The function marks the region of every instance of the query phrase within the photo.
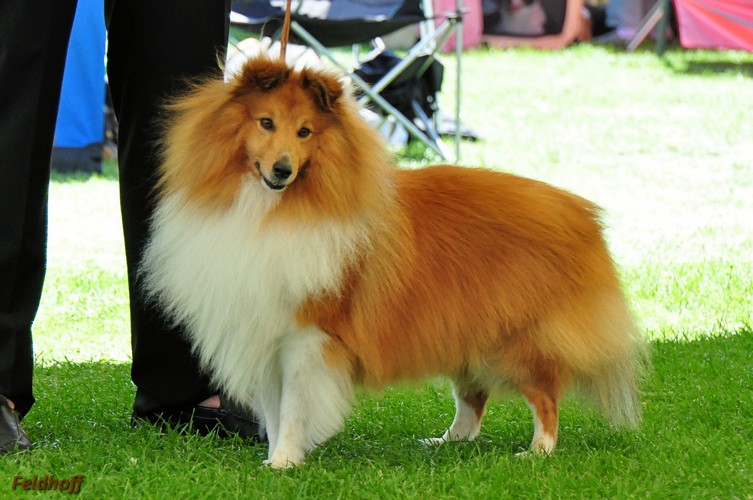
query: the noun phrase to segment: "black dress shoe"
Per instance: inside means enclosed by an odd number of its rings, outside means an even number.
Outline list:
[[[19,414],[11,408],[9,400],[0,394],[0,455],[5,454],[13,450],[24,450],[31,449],[31,444],[26,434],[20,424]]]
[[[134,411],[132,418],[132,427],[136,426],[141,422],[146,422],[161,428],[169,427],[182,432],[191,432],[206,435],[213,431],[221,438],[236,436],[258,442],[266,442],[266,436],[261,433],[260,425],[258,420],[250,409],[243,408],[221,398],[221,407],[215,408],[201,405],[173,408],[141,414]]]

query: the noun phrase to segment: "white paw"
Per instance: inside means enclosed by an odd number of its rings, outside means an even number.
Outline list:
[[[441,437],[420,439],[419,442],[426,446],[438,446],[454,440],[451,435],[448,429]]]
[[[300,465],[304,460],[304,452],[296,452],[286,453],[282,451],[275,451],[272,456],[263,462],[263,464],[275,469],[285,469]]]
[[[447,442],[447,440],[443,437],[439,437],[435,438],[428,438],[420,439],[419,442],[425,446],[438,446],[443,444]]]
[[[300,465],[300,462],[296,463],[291,461],[287,459],[267,459],[263,461],[263,465],[269,466],[274,469],[286,469],[294,467]]]
[[[517,457],[524,458],[536,456],[547,456],[551,454],[554,450],[554,442],[551,438],[545,437],[547,438],[540,440],[542,441],[532,443],[530,449],[525,451],[519,452],[514,455]]]

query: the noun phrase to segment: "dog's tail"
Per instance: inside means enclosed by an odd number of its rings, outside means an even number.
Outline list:
[[[578,391],[581,395],[597,402],[610,423],[617,426],[635,428],[642,421],[642,413],[639,399],[638,382],[644,374],[649,362],[648,349],[634,321],[621,292],[613,290],[610,294],[592,296],[591,300],[580,302],[574,310],[576,317],[573,312],[550,321],[545,329],[550,347],[554,347],[573,373]]]
[[[599,402],[602,410],[609,421],[614,425],[622,427],[635,428],[639,425],[642,419],[642,414],[637,385],[637,381],[642,377],[645,357],[642,345],[637,353],[617,358],[596,373],[578,377],[578,385],[581,393]]]
[[[599,402],[606,417],[613,425],[631,428],[636,428],[642,420],[642,413],[639,399],[638,382],[643,376],[649,362],[648,349],[621,293],[608,302],[608,307],[603,309],[601,317],[597,316],[601,324],[595,326],[601,328],[602,341],[611,343],[611,353],[593,372],[581,374],[578,378],[578,383],[583,393]]]

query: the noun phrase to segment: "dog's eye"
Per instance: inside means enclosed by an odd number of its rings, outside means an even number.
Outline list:
[[[259,120],[262,127],[263,128],[267,130],[273,130],[274,128],[274,121],[270,118],[266,117]]]
[[[311,130],[305,127],[304,127],[299,130],[297,135],[301,138],[305,138],[309,136],[311,134]]]

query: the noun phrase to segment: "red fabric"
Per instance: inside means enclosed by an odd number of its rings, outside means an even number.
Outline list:
[[[674,0],[679,30],[680,42],[683,47],[693,48],[731,49],[753,51],[753,0]]]
[[[463,0],[462,5],[468,11],[463,14],[463,23],[462,27],[463,35],[463,48],[465,49],[477,46],[480,43],[483,30],[482,0]],[[435,24],[438,25],[444,20],[443,14],[456,11],[456,0],[433,0],[433,5],[434,13],[437,18]],[[456,36],[454,33],[441,49],[444,51],[454,51]]]

